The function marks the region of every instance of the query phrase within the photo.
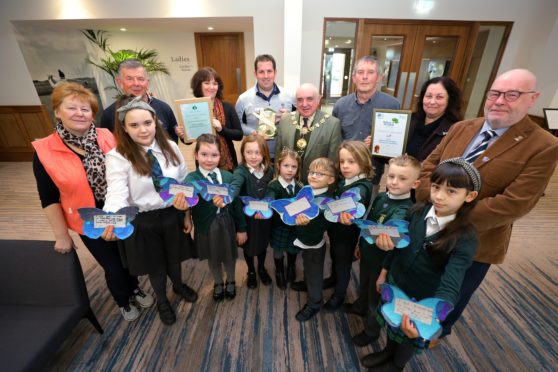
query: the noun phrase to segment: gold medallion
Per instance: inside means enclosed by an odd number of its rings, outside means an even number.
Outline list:
[[[306,135],[308,132],[308,128],[306,127],[304,127],[300,129],[300,133],[303,135]]]
[[[302,150],[306,148],[307,145],[307,141],[303,138],[301,138],[297,140],[296,144],[298,149]]]

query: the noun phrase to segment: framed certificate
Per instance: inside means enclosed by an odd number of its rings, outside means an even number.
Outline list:
[[[402,155],[405,152],[410,121],[412,112],[407,110],[374,109],[371,131],[371,152],[373,156],[390,158]]]
[[[549,130],[558,130],[558,108],[543,108],[544,116]]]
[[[194,142],[201,134],[214,134],[214,130],[212,126],[213,114],[213,105],[209,97],[204,97],[202,98],[181,99],[175,101],[175,104],[179,113],[179,123],[183,126],[185,133],[185,142]]]

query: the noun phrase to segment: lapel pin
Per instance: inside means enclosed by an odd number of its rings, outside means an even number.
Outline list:
[[[486,156],[485,155],[482,159],[483,164],[484,162],[488,162],[490,159],[490,158]]]
[[[517,142],[521,141],[524,137],[520,135],[518,136],[517,136],[513,139]]]

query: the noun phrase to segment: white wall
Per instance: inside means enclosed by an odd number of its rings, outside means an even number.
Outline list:
[[[188,0],[135,1],[131,0],[20,0],[2,2],[0,14],[0,75],[4,88],[0,92],[0,105],[11,105],[38,104],[39,102],[13,31],[11,20],[77,19],[98,18],[158,18],[252,16],[254,20],[254,54],[268,53],[274,55],[278,63],[278,83],[283,84],[283,76],[293,76],[299,72],[301,82],[309,82],[319,85],[321,50],[324,17],[417,19],[508,21],[515,22],[499,71],[517,67],[530,68],[539,78],[539,88],[543,94],[532,112],[541,116],[540,109],[549,105],[557,90],[557,81],[553,63],[558,60],[558,0],[502,0],[436,1],[430,14],[418,15],[413,8],[414,0],[393,0],[388,2],[367,0],[303,0],[302,15],[301,50],[301,66],[294,66],[284,63],[285,38],[290,9],[285,7],[286,0]]]

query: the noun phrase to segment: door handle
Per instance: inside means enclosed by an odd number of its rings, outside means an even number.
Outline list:
[[[412,101],[414,84],[415,84],[416,72],[412,72],[409,76],[409,80],[406,87],[405,103],[402,108],[405,109],[409,109]]]
[[[407,83],[406,85],[407,80],[408,72],[404,71],[400,73],[402,74],[401,75],[399,83],[399,88],[398,93],[396,98],[397,98],[401,105],[402,105],[405,91],[406,89]]]

